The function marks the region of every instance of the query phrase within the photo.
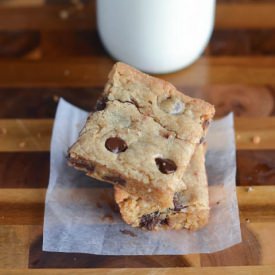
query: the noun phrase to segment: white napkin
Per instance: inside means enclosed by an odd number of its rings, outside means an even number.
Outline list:
[[[118,214],[113,211],[112,185],[101,183],[68,166],[66,158],[68,148],[76,139],[87,118],[87,112],[79,109],[61,99],[58,106],[52,135],[50,165],[50,178],[46,198],[44,225],[43,250],[57,252],[69,252],[88,253],[104,255],[151,255],[164,254],[169,255],[199,253],[210,253],[227,248],[241,241],[240,225],[235,182],[236,166],[234,130],[233,125],[233,114],[212,123],[207,137],[208,147],[206,162],[209,185],[211,211],[209,224],[201,230],[196,232],[190,232],[186,230],[149,232],[133,228],[123,222]]]

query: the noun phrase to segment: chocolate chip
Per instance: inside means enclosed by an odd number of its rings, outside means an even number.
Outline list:
[[[108,100],[107,97],[101,97],[103,98],[99,98],[96,103],[95,110],[97,111],[101,111],[105,109],[106,108],[106,104]]]
[[[165,174],[169,174],[173,173],[177,170],[177,166],[174,161],[173,161],[169,159],[156,158],[155,161],[157,166],[161,173]]]
[[[112,138],[108,138],[105,143],[105,147],[110,151],[116,154],[126,151],[128,147],[125,141],[122,139],[118,137],[110,137]]]
[[[118,184],[124,186],[126,185],[126,180],[119,176],[117,176],[107,175],[103,177],[104,180],[109,181],[115,184]]]
[[[146,228],[148,230],[153,230],[161,221],[160,217],[159,219],[160,214],[157,210],[156,212],[150,214],[144,215],[141,218],[140,223],[140,227],[142,228]]]
[[[160,221],[161,226],[162,225],[168,225],[169,223],[169,222],[168,218],[166,218]]]
[[[174,208],[173,210],[175,211],[179,211],[183,209],[189,207],[187,206],[182,204],[178,199],[178,196],[176,192],[173,198]]]

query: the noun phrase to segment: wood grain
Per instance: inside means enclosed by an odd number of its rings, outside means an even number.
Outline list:
[[[31,31],[19,32],[21,31],[16,31],[12,32],[0,32],[0,58],[18,58],[18,57],[22,58],[27,56],[31,53],[36,49],[38,48],[40,42],[40,38],[39,33]]]
[[[17,6],[12,7],[4,5],[0,6],[0,29],[5,30],[53,30],[76,29],[82,30],[85,29],[95,29],[95,12],[94,1],[91,1],[89,4],[84,6],[80,9],[75,5],[70,4],[64,5],[37,5],[21,7]],[[274,11],[275,9],[273,4],[268,2],[260,3],[218,3],[216,13],[215,28],[219,29],[238,28],[270,28],[275,27]],[[64,10],[68,12],[68,16],[64,19],[58,15]]]
[[[241,150],[237,152],[237,181],[238,185],[244,185],[248,186],[253,185],[274,185],[275,181],[275,156],[274,151],[266,150],[261,151],[249,150]]]
[[[274,3],[269,3],[222,3],[217,5],[215,27],[221,29],[236,28],[240,29],[267,28],[275,28],[275,16],[274,18],[275,8]]]
[[[110,58],[94,57],[93,58],[59,59],[38,62],[22,61],[4,61],[0,63],[0,87],[17,87],[19,88],[28,87],[103,87],[106,81],[108,73],[114,63]],[[195,86],[219,84],[239,84],[270,85],[275,84],[275,58],[257,57],[252,58],[244,57],[202,57],[191,66],[184,70],[175,73],[159,76],[162,78],[171,82],[178,87],[185,86]]]
[[[0,188],[38,188],[47,187],[48,183],[49,173],[49,153],[33,153],[0,153]]]
[[[34,31],[43,30],[83,30],[95,28],[95,13],[93,8],[88,5],[84,7],[80,10],[73,5],[44,5],[40,6],[14,7],[4,6],[0,6],[0,30],[8,31],[29,30],[36,30]],[[61,15],[65,13],[67,16]]]
[[[75,105],[85,110],[92,111],[96,102],[103,90],[103,88],[95,88],[89,87],[87,88],[24,88],[13,89],[9,88],[5,89],[0,89],[0,100],[1,104],[0,113],[0,118],[15,118],[13,119],[22,118],[52,118],[55,116],[58,100],[61,97]]]

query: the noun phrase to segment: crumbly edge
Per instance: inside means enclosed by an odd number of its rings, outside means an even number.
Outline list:
[[[154,202],[163,208],[173,207],[173,191],[165,190],[165,191],[155,188],[151,185],[144,185],[144,183],[130,178],[125,178],[125,176],[121,175],[116,171],[112,171],[112,170],[99,163],[89,161],[79,156],[74,153],[69,153],[68,158],[68,164],[79,170],[86,172],[87,176],[95,178],[102,181],[108,182],[114,185],[118,184],[120,188],[132,194],[142,193],[145,200]],[[121,179],[122,183],[117,182],[116,184],[111,178],[116,178]],[[124,181],[127,186],[127,191],[125,190]],[[150,189],[150,192],[147,190]],[[110,177],[110,179],[107,178]]]
[[[103,95],[108,95],[108,88],[111,84],[114,76],[116,72],[121,75],[126,75],[130,73],[135,78],[149,86],[155,86],[160,87],[160,90],[164,90],[169,91],[170,95],[175,95],[179,97],[184,101],[198,106],[200,110],[203,110],[204,115],[206,119],[211,120],[215,114],[215,110],[214,106],[207,102],[201,99],[197,98],[193,98],[188,96],[177,90],[175,86],[167,81],[152,76],[144,73],[126,64],[121,62],[117,62],[113,67],[108,76],[108,82],[106,83]]]
[[[177,230],[182,229],[186,229],[194,231],[199,229],[203,227],[207,224],[209,219],[210,209],[199,205],[188,205],[181,211],[175,211],[171,209],[167,209],[166,211],[162,211],[158,212],[158,215],[161,216],[161,220],[157,221],[154,225],[150,225],[150,228],[141,226],[142,217],[138,217],[137,219],[133,220],[133,218],[127,211],[123,206],[123,202],[118,203],[120,211],[122,217],[125,222],[133,227],[139,227],[144,230],[154,231],[159,230],[164,230],[173,229]],[[153,211],[152,215],[156,213]]]

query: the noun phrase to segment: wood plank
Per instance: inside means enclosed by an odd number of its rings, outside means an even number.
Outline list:
[[[252,222],[248,223],[242,223],[241,225],[243,242],[230,248],[214,253],[201,255],[201,266],[235,266],[258,265],[263,265],[274,264],[275,260],[274,254],[275,242],[273,241],[272,232],[274,232],[275,227],[275,223],[262,223]]]
[[[33,189],[29,188],[25,189],[16,188],[12,189],[6,189],[2,188],[0,191],[0,225],[41,225],[43,221],[45,192],[47,191],[44,188],[40,189]],[[254,222],[275,222],[275,203],[274,199],[275,191],[275,186],[254,186],[252,191],[248,191],[248,187],[237,187],[237,189],[241,218],[244,222],[247,219]],[[87,190],[87,192],[92,192],[92,190]]]
[[[27,30],[77,30],[95,29],[95,10],[94,5],[85,5],[80,9],[73,5],[63,5],[42,5],[34,6],[18,7],[0,6],[0,30],[4,31]]]
[[[27,58],[25,57],[31,58],[30,54],[35,51],[38,47],[40,42],[40,37],[38,32],[28,31],[21,32],[17,31],[18,32],[0,32],[0,58]]]
[[[49,147],[53,120],[51,119],[0,119],[0,152],[38,152],[49,151]],[[236,118],[235,121],[237,150],[246,150],[248,149],[253,150],[275,149],[275,144],[274,140],[275,132],[275,118]],[[259,144],[253,141],[255,137],[259,137]]]
[[[273,185],[275,182],[275,151],[265,150],[238,150],[237,153],[237,184],[246,186],[257,185]]]
[[[53,118],[55,115],[57,105],[59,97],[62,97],[69,102],[85,110],[93,110],[96,101],[102,92],[103,88],[93,88],[89,87],[89,88],[41,88],[35,88],[3,89],[5,88],[0,89],[0,100],[1,104],[0,113],[1,118],[49,118]]]
[[[156,273],[162,275],[183,275],[195,275],[199,274],[212,275],[220,274],[229,275],[244,275],[248,274],[252,275],[267,274],[274,274],[274,270],[275,266],[271,265],[269,266],[250,266],[228,267],[207,267],[199,268],[201,267],[187,268],[186,269],[180,268],[141,268],[109,269],[47,269],[43,269],[39,270],[39,274],[43,275],[54,274],[58,275],[73,274],[94,274],[101,275],[112,274],[112,275],[116,274],[135,275],[152,274]],[[30,274],[37,274],[37,270],[33,269],[0,269],[0,273],[4,275]]]
[[[42,152],[37,153],[34,152],[30,153],[0,153],[0,188],[43,188],[47,187],[48,183],[49,173],[49,162],[50,164],[49,156],[49,152]]]
[[[244,29],[263,28],[261,29],[270,28],[275,28],[275,18],[274,16],[275,12],[275,8],[274,3],[270,3],[222,3],[217,5],[216,15],[215,28],[222,29],[234,28],[237,29]]]
[[[29,260],[29,247],[31,242],[33,238],[37,233],[36,226],[25,226],[19,225],[11,226],[7,226],[3,225],[5,226],[0,226],[0,268],[27,268]]]
[[[108,73],[114,63],[110,58],[97,57],[92,58],[57,59],[38,62],[22,61],[3,61],[0,65],[0,87],[6,88],[19,87],[92,87],[103,87],[106,81]],[[191,66],[184,70],[178,72],[159,76],[162,78],[171,82],[178,87],[185,86],[197,86],[219,84],[250,84],[258,85],[275,84],[275,57],[257,57],[202,57]]]
[[[270,29],[259,29],[255,30],[247,29],[218,29],[214,30],[212,37],[204,54],[208,56],[221,56],[225,55],[238,56],[265,55],[269,56],[275,54],[275,28]],[[48,31],[41,31],[41,49],[43,52],[43,59],[55,57],[79,57],[83,56],[90,57],[97,55],[98,56],[103,56],[107,54],[101,43],[96,30],[68,30],[56,31],[52,30]]]
[[[235,29],[215,29],[213,33],[210,41],[204,55],[217,56],[229,55],[234,56],[269,55],[275,55],[275,28],[269,29]]]
[[[16,6],[2,5],[0,8],[0,29],[3,30],[53,30],[76,29],[82,30],[85,29],[96,29],[94,0],[89,4],[80,7],[76,5],[63,5],[59,4],[53,5],[35,5],[22,7]],[[241,29],[246,28],[275,28],[274,9],[275,9],[273,3],[265,1],[266,2],[254,3],[222,3],[218,3],[216,14],[215,28],[220,29],[237,28]],[[58,15],[64,11],[68,15],[65,17]]]

